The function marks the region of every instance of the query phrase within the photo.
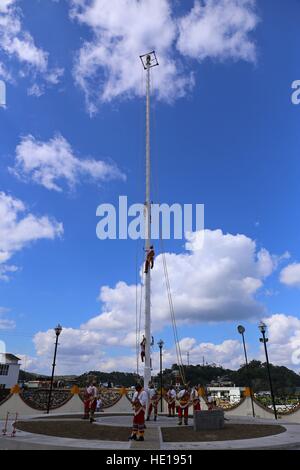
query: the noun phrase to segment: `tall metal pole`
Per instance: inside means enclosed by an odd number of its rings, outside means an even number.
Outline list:
[[[161,407],[160,405],[161,411],[162,414],[163,410],[163,377],[162,360],[162,350],[164,343],[161,339],[158,344],[159,345],[160,353],[160,401]]]
[[[268,357],[267,346],[266,344],[268,340],[265,336],[265,331],[261,331],[263,336],[264,337],[259,340],[264,343],[265,354],[266,358],[267,366],[268,377],[270,386],[270,390],[271,394],[272,402],[275,418],[276,420],[278,419],[277,414],[275,399],[272,382],[270,370],[269,358]]]
[[[244,336],[244,332],[242,332],[242,338],[244,351],[246,364],[246,368],[247,374],[248,382],[250,389],[250,396],[251,400],[252,410],[253,417],[255,417],[254,402],[253,397],[252,382],[250,378],[249,367],[247,354],[245,340]]]
[[[56,360],[58,343],[59,336],[62,330],[62,328],[59,324],[55,329],[56,339],[55,345],[54,356],[52,367],[52,372],[50,386],[49,394],[48,399],[47,410],[47,414],[49,414],[51,405],[51,399],[53,387],[54,375],[55,368],[56,364]]]
[[[151,56],[147,54],[146,61],[147,79],[146,102],[146,191],[145,214],[145,241],[146,257],[150,249],[151,243],[151,197],[150,193],[151,173],[150,144],[150,78]],[[145,356],[144,379],[144,387],[147,391],[151,378],[151,359],[150,355],[151,333],[151,269],[149,268],[145,278],[145,336],[146,340],[145,345]]]

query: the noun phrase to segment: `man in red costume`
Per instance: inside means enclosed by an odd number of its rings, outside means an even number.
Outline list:
[[[154,262],[155,254],[154,248],[152,245],[149,250],[147,250],[146,260],[145,265],[145,274],[147,274],[149,270],[149,266],[152,270],[154,266]]]
[[[193,387],[193,390],[192,388],[190,399],[193,404],[193,411],[195,414],[195,411],[201,411],[200,398],[198,392],[197,387]]]
[[[141,344],[140,342],[141,352],[141,361],[144,362],[145,360],[145,353],[146,343],[146,339],[144,335],[143,334],[143,338]]]
[[[190,401],[190,391],[187,385],[185,385],[178,395],[179,406],[178,411],[178,416],[179,418],[178,425],[182,425],[182,420],[184,417],[184,424],[188,426],[188,413]]]
[[[133,396],[132,403],[133,408],[134,412],[133,424],[131,436],[130,435],[129,440],[144,441],[145,419],[145,414],[147,406],[148,400],[148,396],[139,383],[135,386],[136,391]]]
[[[87,382],[86,385],[83,398],[84,400],[84,414],[83,419],[89,419],[90,405],[90,396],[88,392],[89,386],[90,388],[91,383]]]
[[[168,416],[171,417],[175,417],[175,412],[176,396],[176,392],[173,386],[171,385],[167,393],[168,411],[169,412]]]
[[[149,421],[152,413],[152,409],[154,412],[154,421],[158,420],[157,419],[158,409],[159,396],[153,384],[150,384],[149,387],[149,398],[150,402],[148,410],[147,421]]]
[[[83,419],[89,419],[92,424],[95,420],[94,416],[95,414],[97,402],[98,392],[95,381],[93,381],[88,384],[85,390],[84,397],[84,415]]]

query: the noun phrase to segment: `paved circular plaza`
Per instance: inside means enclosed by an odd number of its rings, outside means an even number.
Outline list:
[[[300,425],[274,421],[248,418],[231,418],[227,420],[224,430],[195,433],[193,429],[193,419],[189,420],[189,426],[177,426],[177,418],[169,418],[165,416],[159,416],[157,422],[151,421],[146,422],[145,443],[127,441],[129,435],[133,416],[127,415],[99,414],[94,424],[81,420],[79,415],[48,416],[42,415],[38,417],[20,419],[15,437],[10,437],[10,428],[6,436],[0,436],[0,449],[13,449],[17,450],[30,449],[63,449],[67,450],[84,449],[132,450],[136,449],[161,450],[181,450],[262,449],[300,449]],[[4,423],[0,422],[2,430]]]

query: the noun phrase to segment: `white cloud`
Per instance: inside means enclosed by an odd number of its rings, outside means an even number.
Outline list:
[[[2,307],[0,307],[0,330],[9,330],[15,328],[16,325],[14,321],[7,318],[6,317],[10,310],[6,308]],[[1,278],[1,271],[0,272],[0,280]],[[0,264],[0,268],[1,270],[1,265]]]
[[[136,358],[134,348],[127,354],[112,355],[110,346],[120,346],[120,337],[117,344],[111,343],[106,332],[101,333],[89,330],[65,328],[60,336],[57,365],[57,373],[61,374],[82,373],[91,370],[100,370],[105,372],[118,371],[136,372]],[[197,343],[196,338],[183,338],[180,343],[183,356],[185,354],[187,345],[190,352],[190,359],[193,364],[202,363],[203,355],[209,363],[221,364],[225,367],[238,368],[243,361],[242,347],[239,341],[227,340],[220,344],[206,343]],[[53,352],[54,330],[49,330],[45,332],[40,332],[35,335],[34,342],[37,356],[27,359],[27,369],[38,372],[49,373]],[[164,349],[164,367],[169,367],[178,362],[175,348]],[[155,351],[152,356],[153,372],[157,374],[159,366],[159,352]],[[122,343],[125,348],[130,345]],[[142,373],[142,365],[139,372]]]
[[[38,358],[28,355],[24,354],[16,353],[16,355],[20,360],[19,365],[20,363],[21,369],[22,370],[27,372],[29,371],[33,373],[44,373],[44,369],[42,364],[41,363]],[[49,369],[49,365],[48,364],[48,368],[47,372],[49,376],[50,374]]]
[[[106,343],[106,338],[105,333],[95,332],[81,329],[63,328],[62,332],[59,339],[59,344],[57,366],[57,373],[63,374],[82,373],[92,369],[99,369],[100,362],[103,358],[104,354],[103,348]],[[42,370],[46,373],[48,367],[48,374],[53,353],[53,341],[55,334],[53,330],[49,330],[45,332],[40,332],[35,335],[33,339],[37,356],[37,361],[35,361],[35,370]]]
[[[1,51],[9,64],[11,60],[15,60],[19,63],[20,69],[20,76],[28,75],[30,72],[35,78],[38,73],[44,79],[46,83],[52,84],[56,84],[64,71],[59,68],[49,69],[49,53],[37,46],[34,39],[30,33],[24,29],[22,21],[22,11],[19,3],[15,0],[1,0],[0,9],[1,14],[0,19],[0,53]],[[12,76],[4,65],[0,65],[0,72],[5,70],[5,78],[8,79]]]
[[[46,216],[38,217],[28,212],[23,202],[3,192],[0,192],[0,279],[5,280],[8,278],[8,274],[16,271],[17,267],[6,264],[16,252],[20,250],[34,241],[41,239],[54,239],[63,233],[63,228],[62,224]]]
[[[64,73],[64,69],[58,67],[53,69],[48,72],[45,78],[50,84],[57,85],[60,81]]]
[[[12,77],[10,73],[5,65],[5,64],[0,61],[0,78],[5,80],[7,82],[12,81]]]
[[[203,245],[199,242],[203,237],[201,233],[192,234],[187,241],[185,251],[180,254],[167,253],[166,256],[176,316],[179,332],[184,324],[197,326],[202,323],[233,321],[237,322],[243,319],[257,319],[264,315],[264,308],[255,297],[263,285],[265,280],[277,267],[279,258],[271,255],[266,249],[258,250],[255,241],[243,235],[224,234],[221,230],[205,230]],[[69,367],[82,371],[95,368],[99,370],[135,370],[136,364],[135,348],[136,344],[136,286],[120,282],[114,288],[106,286],[101,287],[99,299],[102,304],[102,312],[76,329],[69,328],[65,329],[65,336],[61,338],[62,357],[66,373]],[[209,363],[221,364],[225,367],[238,368],[244,361],[240,340],[225,339],[219,344],[199,342],[195,337],[181,338],[181,348],[183,356],[189,350],[192,363],[202,363],[203,355]],[[158,255],[152,275],[152,330],[155,337],[165,327],[170,326],[170,317],[163,272],[162,255]],[[37,333],[34,340],[38,356],[42,358],[47,356],[49,362],[53,348],[53,331]],[[170,348],[164,352],[164,364],[170,366],[177,361],[175,348]],[[155,371],[159,363],[158,351],[152,355]],[[142,314],[141,334],[144,327]]]
[[[16,0],[1,0],[0,3],[0,13],[2,13],[3,14],[8,12],[10,6],[14,4]]]
[[[201,61],[207,58],[222,60],[230,59],[254,62],[256,58],[256,50],[255,45],[250,35],[256,27],[259,20],[255,10],[255,0],[207,0],[203,2],[196,0],[193,9],[184,17],[179,20],[179,38],[177,44],[178,49],[182,54]]]
[[[184,324],[199,324],[203,322],[236,321],[248,318],[257,318],[263,315],[265,309],[255,298],[265,279],[277,267],[277,258],[272,256],[265,250],[258,251],[255,242],[243,235],[224,235],[221,230],[205,230],[203,248],[199,250],[199,240],[203,238],[200,233],[192,235],[187,242],[185,252],[181,254],[166,254],[175,311],[179,328]],[[99,299],[102,303],[102,312],[88,321],[77,329],[67,329],[65,335],[65,356],[77,355],[79,364],[83,361],[85,367],[89,367],[85,361],[90,358],[88,364],[100,364],[102,368],[116,365],[123,370],[125,364],[132,364],[132,371],[135,366],[135,320],[136,286],[120,282],[114,288],[102,286]],[[182,349],[189,349],[195,362],[202,362],[202,356],[210,357],[209,362],[224,363],[238,366],[242,361],[239,352],[239,342],[228,340],[220,345],[205,343],[197,344],[195,339],[184,338],[182,342]],[[152,295],[152,329],[155,334],[171,323],[163,272],[162,255],[158,255],[153,272]],[[40,333],[34,338],[38,355],[46,355],[49,348],[53,348],[53,332]],[[123,359],[128,356],[107,357],[106,350],[112,351],[112,347],[121,347],[132,349],[126,363]],[[171,363],[176,361],[175,350],[169,350],[167,360]]]
[[[202,60],[207,57],[224,60],[229,58],[255,61],[255,46],[248,34],[255,29],[258,19],[254,12],[254,0],[209,0],[200,7],[200,2],[195,2],[194,8],[183,18],[176,18],[171,0],[96,0],[92,2],[85,0],[71,0],[71,17],[92,30],[92,39],[84,42],[77,56],[74,69],[75,80],[84,92],[89,113],[97,112],[98,103],[110,101],[115,98],[137,96],[145,93],[141,83],[142,68],[138,59],[139,55],[156,49],[159,57],[160,67],[156,68],[152,86],[160,100],[171,101],[185,95],[194,86],[194,74],[183,65],[183,55]]]
[[[244,358],[241,343],[235,340],[226,340],[219,344],[209,343],[198,343],[195,338],[184,338],[180,341],[183,363],[186,364],[186,351],[188,350],[190,354],[190,364],[202,364],[203,358],[210,364],[214,364],[221,365],[226,368],[238,369],[244,362]],[[136,372],[136,358],[132,350],[132,354],[127,356],[123,355],[116,357],[104,357],[99,363],[99,370],[108,372],[116,370]],[[174,364],[178,363],[175,347],[170,348],[164,348],[163,354],[164,360],[164,368],[169,368]],[[152,355],[153,373],[156,374],[159,372],[159,351],[155,351]],[[143,374],[143,369],[140,364],[140,373]],[[185,347],[188,344],[189,346],[186,350]]]
[[[186,363],[186,352],[189,352],[190,363],[195,364],[202,364],[204,358],[206,363],[220,365],[226,368],[236,369],[240,367],[240,365],[244,363],[244,358],[242,348],[240,341],[228,339],[219,344],[201,342],[203,343],[197,343],[196,338],[184,338],[180,343],[181,350],[183,357],[183,362]],[[172,349],[173,358],[169,358],[169,364],[176,363],[178,362]]]
[[[294,263],[287,266],[281,271],[280,276],[280,282],[288,286],[300,287],[300,263]]]
[[[28,88],[27,92],[29,96],[33,96],[38,97],[42,96],[44,93],[44,87],[35,83],[29,88]]]
[[[0,280],[4,281],[8,281],[11,274],[16,272],[19,270],[17,266],[4,264],[1,264],[1,260],[0,263]],[[1,259],[1,254],[0,257]]]
[[[193,234],[186,244],[186,252],[179,254],[166,253],[166,258],[177,321],[183,323],[189,323],[225,321],[258,317],[263,314],[264,308],[256,299],[256,295],[262,286],[265,278],[270,275],[277,265],[277,259],[265,250],[258,251],[254,241],[243,235],[223,234],[221,230],[205,230],[203,249],[197,249],[201,233]],[[103,306],[101,314],[88,321],[84,328],[124,332],[128,329],[128,324],[132,325],[135,321],[132,307],[135,303],[136,287],[120,281],[114,288],[106,286],[101,288],[100,297]],[[152,316],[154,329],[159,329],[165,324],[169,322],[170,314],[165,285],[162,254],[156,257],[152,286]]]
[[[271,363],[279,365],[283,365],[287,367],[299,370],[300,360],[300,319],[293,316],[282,314],[275,314],[263,320],[268,328],[267,335],[269,339],[268,346],[269,358]],[[261,348],[261,355],[260,359],[265,362],[265,357],[263,348]]]
[[[53,138],[46,142],[36,140],[32,135],[28,135],[22,138],[20,143],[16,149],[16,160],[15,167],[9,170],[22,179],[31,180],[41,185],[50,190],[62,191],[61,182],[64,180],[71,189],[78,183],[81,177],[85,177],[97,182],[108,181],[114,179],[125,179],[125,177],[114,164],[108,163],[101,160],[87,159],[80,159],[75,155],[71,146],[65,138],[58,133]]]
[[[135,341],[135,332],[131,331],[125,335],[120,332],[113,332],[105,328],[101,331],[87,330],[83,325],[80,329],[64,328],[60,340],[57,372],[61,374],[80,373],[91,370],[112,371],[117,370],[122,371],[135,372],[136,368]],[[268,346],[269,358],[271,363],[288,367],[298,371],[300,363],[300,318],[283,314],[275,314],[263,319],[268,326],[267,335],[269,339]],[[195,337],[183,337],[180,342],[183,363],[187,362],[186,355],[188,350],[191,364],[202,364],[204,356],[205,363],[221,365],[225,368],[236,369],[245,361],[241,342],[239,340],[227,339],[218,344],[210,342],[199,342]],[[37,372],[49,373],[53,354],[54,330],[35,334],[34,341],[37,356],[27,359],[27,369]],[[169,368],[178,361],[175,347],[164,347],[164,367]],[[155,350],[152,354],[153,372],[158,374],[159,362],[159,352],[155,344]],[[265,357],[262,345],[258,358],[265,363]],[[123,346],[125,354],[112,348]],[[136,329],[132,323],[127,329]],[[140,373],[143,374],[143,368],[140,363]],[[129,343],[125,340],[129,338]]]
[[[29,32],[23,30],[21,20],[21,11],[16,5],[17,1],[13,0],[8,1],[6,0],[2,0],[0,10],[2,14],[0,18],[0,46],[5,53],[9,56],[15,56],[19,61],[34,67],[39,71],[44,72],[47,70],[48,60],[48,54],[44,51],[36,46],[32,37]]]
[[[79,0],[71,0],[71,17],[80,23],[91,28],[94,38],[90,41],[85,41],[77,57],[74,70],[75,81],[84,91],[88,108],[91,113],[96,111],[97,101],[110,101],[117,97],[138,96],[145,93],[141,84],[142,67],[138,56],[156,48],[159,52],[160,67],[156,69],[155,80],[152,85],[160,99],[169,101],[184,95],[186,91],[194,82],[191,74],[183,75],[180,70],[180,64],[176,63],[170,51],[176,37],[176,25],[173,20],[171,6],[169,0],[97,0],[93,3]]]
[[[60,354],[65,355],[72,354],[75,343],[76,345],[76,354],[82,356],[90,355],[94,353],[94,348],[105,340],[105,335],[98,332],[68,328],[63,328],[60,338]],[[37,349],[37,354],[42,356],[50,352],[53,348],[53,337],[55,337],[54,330],[49,330],[46,332],[41,332],[36,334],[34,338],[34,343]]]

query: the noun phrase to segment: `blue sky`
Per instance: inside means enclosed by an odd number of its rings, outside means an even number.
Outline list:
[[[292,82],[300,78],[298,57],[300,1],[289,0],[283,9],[281,0],[244,1],[174,2],[144,2],[138,7],[135,1],[84,1],[82,10],[77,0],[43,1],[0,0],[0,73],[7,86],[7,108],[0,110],[0,187],[4,217],[0,225],[0,336],[9,351],[21,355],[27,369],[48,372],[53,345],[52,328],[60,321],[65,331],[61,339],[59,368],[63,372],[81,372],[91,368],[135,370],[135,303],[136,257],[142,261],[142,244],[131,241],[99,241],[96,236],[96,207],[102,203],[117,203],[119,195],[127,195],[130,202],[144,202],[144,82],[138,55],[155,47],[162,64],[153,71],[154,100],[152,108],[153,198],[156,202],[205,204],[205,224],[207,240],[202,254],[192,253],[188,259],[184,241],[167,241],[165,248],[169,255],[171,285],[174,289],[174,305],[178,301],[178,325],[183,351],[191,350],[191,361],[198,364],[204,354],[208,361],[236,367],[243,361],[236,324],[245,323],[250,356],[260,358],[257,323],[263,317],[269,326],[271,360],[298,369],[297,352],[300,345],[300,321],[298,309],[300,278],[300,253],[298,231],[300,106],[291,104]],[[172,332],[164,305],[165,290],[154,287],[154,336],[166,341],[166,362],[175,360]],[[85,161],[104,162],[105,170],[96,174],[80,164]],[[159,259],[152,280],[162,286]],[[187,269],[187,279],[180,279],[181,262]],[[263,248],[267,254],[262,262],[256,257]],[[119,328],[111,328],[109,320],[120,322]],[[25,229],[18,224],[30,216]],[[221,266],[224,259],[230,264],[227,271]],[[99,301],[100,288],[110,286],[102,295]],[[205,266],[214,268],[208,277]],[[154,21],[144,16],[150,10]],[[244,284],[250,277],[251,290]],[[16,201],[24,207],[16,211]],[[181,294],[187,298],[182,306]]]

